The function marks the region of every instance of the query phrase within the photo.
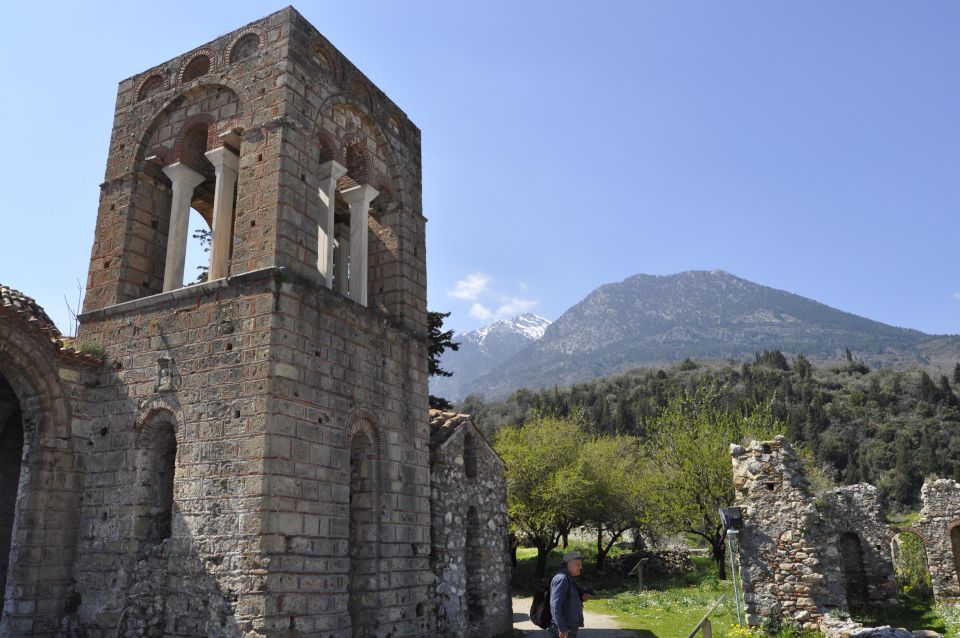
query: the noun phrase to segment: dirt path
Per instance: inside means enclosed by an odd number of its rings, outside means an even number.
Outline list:
[[[637,632],[620,629],[616,621],[611,617],[585,610],[584,614],[585,622],[585,628],[578,633],[578,638],[633,638],[638,636]],[[545,638],[549,635],[547,631],[539,629],[529,619],[528,613],[532,602],[532,598],[513,598],[513,612],[514,628],[522,630],[528,636],[539,638]]]

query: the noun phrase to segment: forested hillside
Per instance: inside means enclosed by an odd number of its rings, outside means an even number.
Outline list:
[[[502,402],[489,403],[471,396],[456,406],[459,410],[474,414],[475,422],[490,433],[506,424],[518,424],[535,415],[577,418],[586,429],[597,434],[628,433],[648,437],[657,430],[660,413],[680,390],[691,392],[704,383],[716,390],[725,410],[750,413],[768,404],[773,414],[785,423],[788,439],[809,449],[815,458],[839,482],[847,484],[866,481],[876,485],[889,506],[901,509],[917,507],[923,478],[931,474],[960,480],[960,363],[950,377],[922,371],[872,370],[850,356],[845,364],[815,366],[803,355],[790,360],[778,351],[758,353],[753,363],[738,365],[701,364],[690,360],[668,368],[637,370],[576,385],[533,392],[521,389]]]

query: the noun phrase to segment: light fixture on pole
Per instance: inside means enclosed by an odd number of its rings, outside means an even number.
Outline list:
[[[742,510],[738,507],[720,508],[721,522],[725,531],[728,542],[730,567],[734,590],[734,596],[736,604],[738,624],[742,626],[743,622],[743,617],[739,587],[739,574],[737,568],[737,562],[734,555],[739,533],[743,526]]]

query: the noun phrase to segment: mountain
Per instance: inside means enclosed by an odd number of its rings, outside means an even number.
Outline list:
[[[480,376],[541,338],[551,322],[543,317],[529,313],[524,313],[512,319],[498,321],[476,330],[456,335],[453,340],[460,344],[459,351],[446,351],[441,360],[441,367],[445,370],[454,373],[454,377],[436,377],[430,380],[430,393],[451,400],[459,400],[472,391],[472,383]]]
[[[757,351],[775,348],[790,356],[801,353],[818,360],[842,359],[848,347],[857,358],[872,366],[896,366],[925,365],[951,369],[960,358],[960,336],[936,336],[909,329],[895,327],[844,312],[799,295],[756,284],[722,271],[690,271],[668,276],[639,275],[599,287],[550,325],[539,339],[467,384],[466,393],[477,393],[496,399],[524,386],[533,389],[577,382],[637,367],[682,361],[686,358],[750,360]]]

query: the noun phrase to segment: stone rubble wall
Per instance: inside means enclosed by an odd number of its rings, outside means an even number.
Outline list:
[[[938,600],[960,600],[960,519],[960,483],[946,479],[927,479],[921,490],[922,507],[920,518],[911,529],[903,530],[915,532],[924,543],[935,597]]]
[[[510,594],[511,567],[507,526],[506,491],[503,462],[475,431],[472,438],[476,446],[476,478],[467,478],[464,466],[464,449],[467,431],[475,429],[471,421],[465,421],[444,443],[433,446],[431,457],[432,565],[437,578],[435,597],[438,637],[488,638],[507,631],[512,627],[512,604]],[[467,567],[466,562],[468,513],[471,508],[475,509],[479,523],[480,571],[482,618],[471,623],[467,607]]]
[[[845,597],[842,563],[839,549],[841,534],[856,535],[859,540],[867,588],[867,602],[898,604],[898,590],[892,558],[892,547],[894,532],[885,524],[876,488],[868,484],[856,484],[826,491],[819,495],[818,506],[825,524],[822,543],[825,548],[825,567],[828,573],[835,575],[832,585],[836,587],[835,598]]]
[[[848,609],[847,579],[838,545],[843,534],[853,534],[863,553],[862,575],[866,578],[866,598],[874,602],[895,601],[897,590],[890,553],[892,535],[883,522],[874,487],[863,485],[841,488],[818,495],[813,493],[805,476],[803,460],[782,436],[771,441],[731,446],[737,505],[743,508],[744,528],[739,535],[739,559],[748,623],[757,626],[774,617],[807,629],[816,629],[822,616],[831,611]]]

